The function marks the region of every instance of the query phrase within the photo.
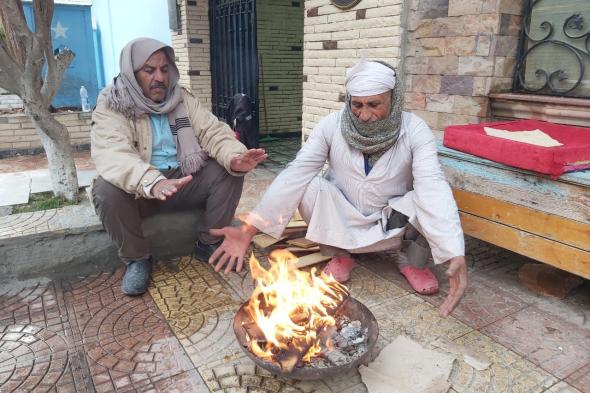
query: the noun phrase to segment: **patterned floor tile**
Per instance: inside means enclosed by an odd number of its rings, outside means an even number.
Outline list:
[[[56,325],[56,329],[61,330],[67,325],[67,317],[60,289],[54,282],[44,281],[26,281],[24,282],[13,282],[3,284],[0,290],[0,303],[2,306],[0,309],[0,324],[26,324],[43,326],[47,327]]]
[[[529,306],[524,302],[509,292],[486,284],[481,278],[471,276],[468,282],[468,286],[464,295],[452,315],[474,329],[478,329]],[[438,294],[427,296],[419,295],[422,299],[438,307],[443,303],[448,294],[448,284],[445,282]]]
[[[231,291],[225,289],[224,284],[219,274],[213,271],[212,267],[189,257],[184,257],[173,261],[157,264],[152,275],[152,284],[149,289],[150,294],[179,338],[185,338],[190,337],[200,329],[202,321],[201,314],[210,310],[219,310],[239,302],[239,298]]]
[[[199,371],[211,392],[228,392],[233,391],[238,392],[251,392],[310,393],[367,393],[366,388],[360,378],[360,374],[356,371],[334,377],[311,381],[299,381],[275,376],[256,365],[249,359],[244,356],[213,367],[209,365],[199,368]]]
[[[352,271],[350,280],[345,284],[349,289],[351,296],[360,301],[368,307],[377,306],[380,304],[388,302],[408,294],[408,292],[393,283],[378,276],[374,273],[362,266],[360,266]]]
[[[121,275],[120,271],[114,274],[101,274],[71,283],[72,290],[66,303],[70,316],[74,316],[79,336],[77,344],[84,349],[88,365],[96,391],[103,392],[144,391],[146,386],[152,386],[159,381],[189,370],[193,368],[177,339],[173,335],[166,321],[148,294],[138,297],[130,297],[122,295],[119,288],[120,283],[118,279]],[[83,292],[84,287],[88,292]]]
[[[46,328],[30,325],[10,325],[8,326],[0,326],[0,391],[5,392],[33,391],[78,392],[92,391],[86,371],[80,366],[84,364],[81,353],[71,346],[66,338]]]
[[[438,310],[431,305],[427,303],[414,294],[407,295],[375,307],[369,307],[375,316],[379,324],[379,331],[381,336],[390,342],[394,340],[398,335],[403,335],[415,340],[424,345],[426,345],[438,339],[452,340],[465,334],[473,330],[466,325],[452,317],[443,318],[438,315]]]
[[[382,252],[378,253],[361,254],[355,256],[359,262],[360,265],[368,269],[380,277],[394,283],[401,288],[408,292],[414,293],[415,292],[404,277],[400,273],[395,262],[397,259],[397,252]]]
[[[572,373],[590,362],[590,330],[579,327],[552,315],[544,312],[535,306],[530,307],[483,328],[482,331],[507,347],[512,349],[559,378],[565,378]]]
[[[584,393],[590,393],[590,364],[586,364],[585,366],[577,370],[565,379],[568,383],[577,388]]]
[[[495,342],[491,339],[477,331],[474,331],[453,341],[458,344],[463,345],[486,357],[492,362],[488,370],[477,371],[463,361],[456,361],[451,377],[452,388],[459,393],[492,392],[531,393],[544,391],[558,381],[556,378],[512,351]]]
[[[581,391],[577,389],[565,382],[561,381],[545,391],[543,392],[546,393],[582,393]]]

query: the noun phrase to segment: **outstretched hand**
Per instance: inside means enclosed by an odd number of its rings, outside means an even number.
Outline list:
[[[190,175],[185,177],[177,179],[163,179],[158,181],[152,188],[151,192],[154,197],[163,201],[172,196],[192,180],[192,175]]]
[[[445,273],[449,280],[449,292],[445,300],[439,308],[439,314],[443,317],[448,316],[456,306],[466,290],[467,284],[467,269],[465,257],[460,256],[450,259],[449,267]]]
[[[213,229],[209,230],[209,234],[216,236],[224,236],[224,241],[211,256],[209,260],[209,264],[214,265],[217,273],[225,266],[224,274],[228,274],[235,267],[235,272],[241,272],[244,262],[244,257],[252,238],[257,232],[257,228],[243,224],[240,228],[232,227],[225,227],[221,229]]]
[[[248,172],[256,167],[260,163],[264,161],[268,156],[264,149],[250,149],[234,157],[233,157],[230,163],[231,170],[235,172]]]

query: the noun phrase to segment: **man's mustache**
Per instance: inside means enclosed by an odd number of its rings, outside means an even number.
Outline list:
[[[162,88],[165,89],[166,87],[167,86],[163,83],[159,82],[156,82],[150,85],[150,89]]]

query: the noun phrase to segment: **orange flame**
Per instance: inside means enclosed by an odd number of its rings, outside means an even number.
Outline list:
[[[335,325],[336,321],[331,314],[348,294],[347,288],[329,276],[322,273],[318,276],[316,272],[316,268],[312,268],[310,273],[298,270],[295,266],[298,258],[286,250],[276,250],[270,256],[271,267],[267,270],[262,267],[256,258],[252,255],[249,261],[251,273],[257,285],[247,305],[246,309],[266,339],[261,342],[253,338],[249,338],[251,351],[262,360],[274,360],[277,353],[281,351],[293,350],[303,354],[301,361],[308,362],[321,352],[321,341],[317,334],[323,329]]]

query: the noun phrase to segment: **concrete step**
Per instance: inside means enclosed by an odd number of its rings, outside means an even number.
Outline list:
[[[14,214],[0,218],[0,275],[1,279],[22,279],[45,276],[52,278],[109,269],[120,264],[116,249],[90,204],[86,201],[80,205],[68,206],[62,208],[30,213]],[[187,211],[161,214],[145,219],[142,226],[145,234],[152,242],[154,259],[161,259],[191,254],[203,213],[199,211]]]

